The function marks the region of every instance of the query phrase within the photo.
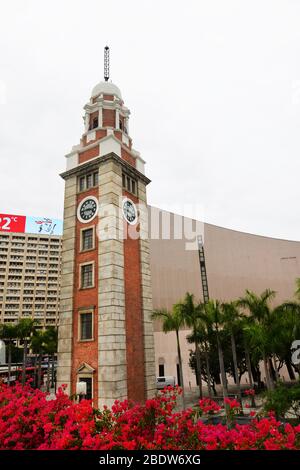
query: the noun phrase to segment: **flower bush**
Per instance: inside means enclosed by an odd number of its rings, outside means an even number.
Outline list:
[[[233,425],[235,420],[235,417],[240,414],[241,410],[241,404],[235,399],[227,398],[227,396],[224,400],[225,412],[226,412],[227,420],[228,424]]]
[[[197,409],[191,408],[179,412],[175,411],[178,389],[167,388],[155,398],[146,401],[144,405],[132,403],[126,400],[122,402],[116,401],[111,409],[95,410],[87,399],[77,403],[72,402],[60,388],[54,400],[47,400],[47,394],[31,388],[30,383],[23,387],[19,384],[12,387],[0,384],[0,449],[12,449],[16,450],[31,449],[43,450],[80,449],[84,450],[139,449],[206,450],[229,449],[239,450],[250,449],[300,449],[300,427],[278,422],[272,413],[260,419],[254,418],[249,425],[234,424],[229,427],[222,424],[215,425],[203,423],[198,417]],[[199,406],[204,413],[215,413],[219,407],[211,401],[200,400]],[[227,404],[232,410],[236,410],[236,402],[231,401]]]
[[[205,414],[212,415],[220,411],[222,409],[221,408],[216,402],[209,398],[204,398],[200,400],[199,401],[199,409],[201,410],[201,414]]]

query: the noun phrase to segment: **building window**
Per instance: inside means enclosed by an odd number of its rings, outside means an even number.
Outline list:
[[[92,340],[93,338],[93,313],[91,312],[83,312],[79,314],[79,322],[80,320],[79,329],[79,340],[84,341]]]
[[[130,177],[127,176],[126,181],[126,188],[130,193],[131,191],[131,181]]]
[[[135,195],[136,195],[137,191],[137,181],[134,179],[123,173],[122,176],[122,181],[123,189]]]
[[[91,400],[92,398],[92,377],[79,377],[79,382],[84,382],[86,383],[86,387],[87,393],[85,396],[80,396],[79,400],[81,401],[83,399]]]
[[[96,118],[93,118],[92,125],[92,129],[94,129],[98,127],[98,117],[94,117]]]
[[[79,190],[82,191],[85,189],[85,177],[80,177],[79,182]]]
[[[165,373],[164,366],[164,364],[159,364],[159,377],[164,377]]]
[[[99,177],[98,172],[94,172],[93,175],[93,186],[97,186],[99,182]]]
[[[94,249],[94,229],[92,226],[91,228],[83,229],[81,232],[81,251],[85,251]]]
[[[99,183],[99,179],[98,172],[92,172],[94,173],[90,173],[84,176],[80,176],[78,182],[78,187],[80,192],[88,189],[93,187],[97,187]]]
[[[134,180],[132,180],[131,183],[131,192],[134,194],[136,194],[136,184]]]
[[[87,189],[91,188],[93,185],[93,181],[92,174],[88,174],[90,175],[87,175],[86,180],[86,185]]]
[[[85,288],[89,288],[94,286],[94,267],[93,263],[88,263],[90,264],[85,264],[80,266],[81,271],[80,280],[81,278],[81,283],[80,287],[84,289]]]

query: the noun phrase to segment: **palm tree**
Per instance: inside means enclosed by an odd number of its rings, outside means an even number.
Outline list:
[[[300,334],[300,303],[291,301],[287,301],[279,305],[273,310],[272,315],[273,316],[270,334],[273,339],[272,343],[273,351],[279,359],[279,364],[285,363],[291,380],[295,380],[295,376],[292,364],[291,355],[291,345],[293,341],[299,338]],[[294,364],[295,370],[299,370]]]
[[[45,340],[46,340],[44,331],[36,329],[33,333],[31,340],[31,346],[32,352],[36,355],[35,364],[35,370],[37,366],[37,374],[35,374],[35,376],[37,375],[37,380],[35,380],[35,385],[38,388],[42,387],[41,386],[41,374],[42,356],[45,351]]]
[[[220,330],[222,326],[223,322],[223,315],[221,305],[219,301],[215,300],[209,300],[204,306],[205,316],[204,314],[203,318],[209,328],[213,330],[215,334],[217,342],[219,362],[221,375],[222,384],[223,392],[223,396],[225,399],[228,395],[227,379],[226,376],[224,362],[224,356],[221,343],[220,336]]]
[[[269,359],[271,355],[270,350],[270,340],[269,329],[272,322],[272,311],[269,304],[271,300],[273,300],[276,294],[273,290],[267,289],[258,295],[251,291],[246,290],[245,296],[240,298],[237,302],[237,305],[244,308],[250,315],[253,323],[248,325],[248,334],[253,347],[255,347],[261,354],[263,359],[266,377],[267,389],[273,389],[274,385],[270,371]]]
[[[248,327],[252,320],[248,317],[242,317],[240,321],[241,328],[243,333],[243,339],[245,355],[246,364],[249,382],[250,389],[254,389],[254,382],[252,372],[250,353],[249,339],[247,335]],[[252,407],[256,407],[254,396],[251,396]]]
[[[22,385],[26,384],[25,383],[26,377],[26,367],[27,359],[28,345],[28,341],[34,331],[35,327],[35,321],[32,319],[30,319],[25,318],[20,320],[17,326],[18,338],[22,340],[23,340],[24,344],[23,353],[22,376]]]
[[[238,369],[237,356],[235,336],[235,332],[238,325],[240,315],[235,302],[229,302],[227,303],[222,303],[221,308],[223,312],[223,320],[224,324],[228,329],[230,334],[231,342],[232,355],[233,359],[234,370],[235,382],[237,387],[239,400],[242,408],[242,398],[240,382]]]
[[[203,397],[202,379],[201,370],[201,354],[197,335],[197,331],[199,327],[199,322],[202,323],[201,316],[201,310],[202,304],[196,305],[194,301],[194,295],[187,292],[185,296],[184,301],[177,304],[175,308],[178,308],[183,319],[185,324],[192,329],[192,335],[191,335],[194,339],[195,346],[196,368],[197,379],[199,387],[199,393],[201,400]]]
[[[212,331],[208,324],[203,320],[203,326],[204,352],[206,365],[207,375],[208,385],[208,389],[209,397],[212,398],[212,384],[210,368],[210,361],[209,357],[210,345],[210,339],[212,335]]]
[[[198,345],[204,345],[203,346],[204,354],[206,366],[207,379],[208,393],[210,398],[212,398],[212,382],[210,368],[209,351],[211,335],[212,331],[209,331],[207,323],[203,319],[203,317],[198,319],[196,326],[196,329],[191,332],[187,337],[188,342],[193,343],[197,341]]]
[[[152,314],[152,319],[158,319],[162,321],[162,323],[164,334],[175,330],[176,336],[177,350],[179,366],[179,379],[182,389],[182,400],[184,410],[185,408],[185,402],[184,385],[183,372],[181,350],[180,344],[179,333],[180,329],[184,326],[184,319],[181,313],[180,309],[177,305],[173,305],[172,312],[165,309],[159,310],[155,310]]]
[[[48,358],[47,379],[47,391],[49,391],[50,387],[50,356],[51,358],[51,386],[53,389],[54,385],[54,358],[56,351],[57,353],[58,338],[57,329],[54,327],[50,327],[44,332],[46,346],[45,344],[45,349],[48,354]]]
[[[12,344],[13,340],[17,338],[18,334],[17,331],[17,327],[15,323],[4,323],[0,325],[0,338],[4,340],[4,341],[8,343],[8,384],[10,387],[11,381],[11,376],[12,354]]]

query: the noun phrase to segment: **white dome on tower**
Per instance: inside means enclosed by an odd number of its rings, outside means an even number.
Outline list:
[[[113,95],[119,98],[120,99],[122,99],[122,97],[120,89],[115,85],[111,82],[106,81],[102,81],[99,83],[93,88],[91,98],[92,96],[92,98],[101,94]]]

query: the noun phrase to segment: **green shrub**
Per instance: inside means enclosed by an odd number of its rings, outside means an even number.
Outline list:
[[[267,392],[266,395],[266,400],[264,406],[264,411],[267,412],[273,411],[277,418],[284,418],[287,412],[289,413],[287,417],[296,419],[300,421],[300,381],[291,387],[287,387],[284,383],[280,382],[276,386],[275,390]]]

